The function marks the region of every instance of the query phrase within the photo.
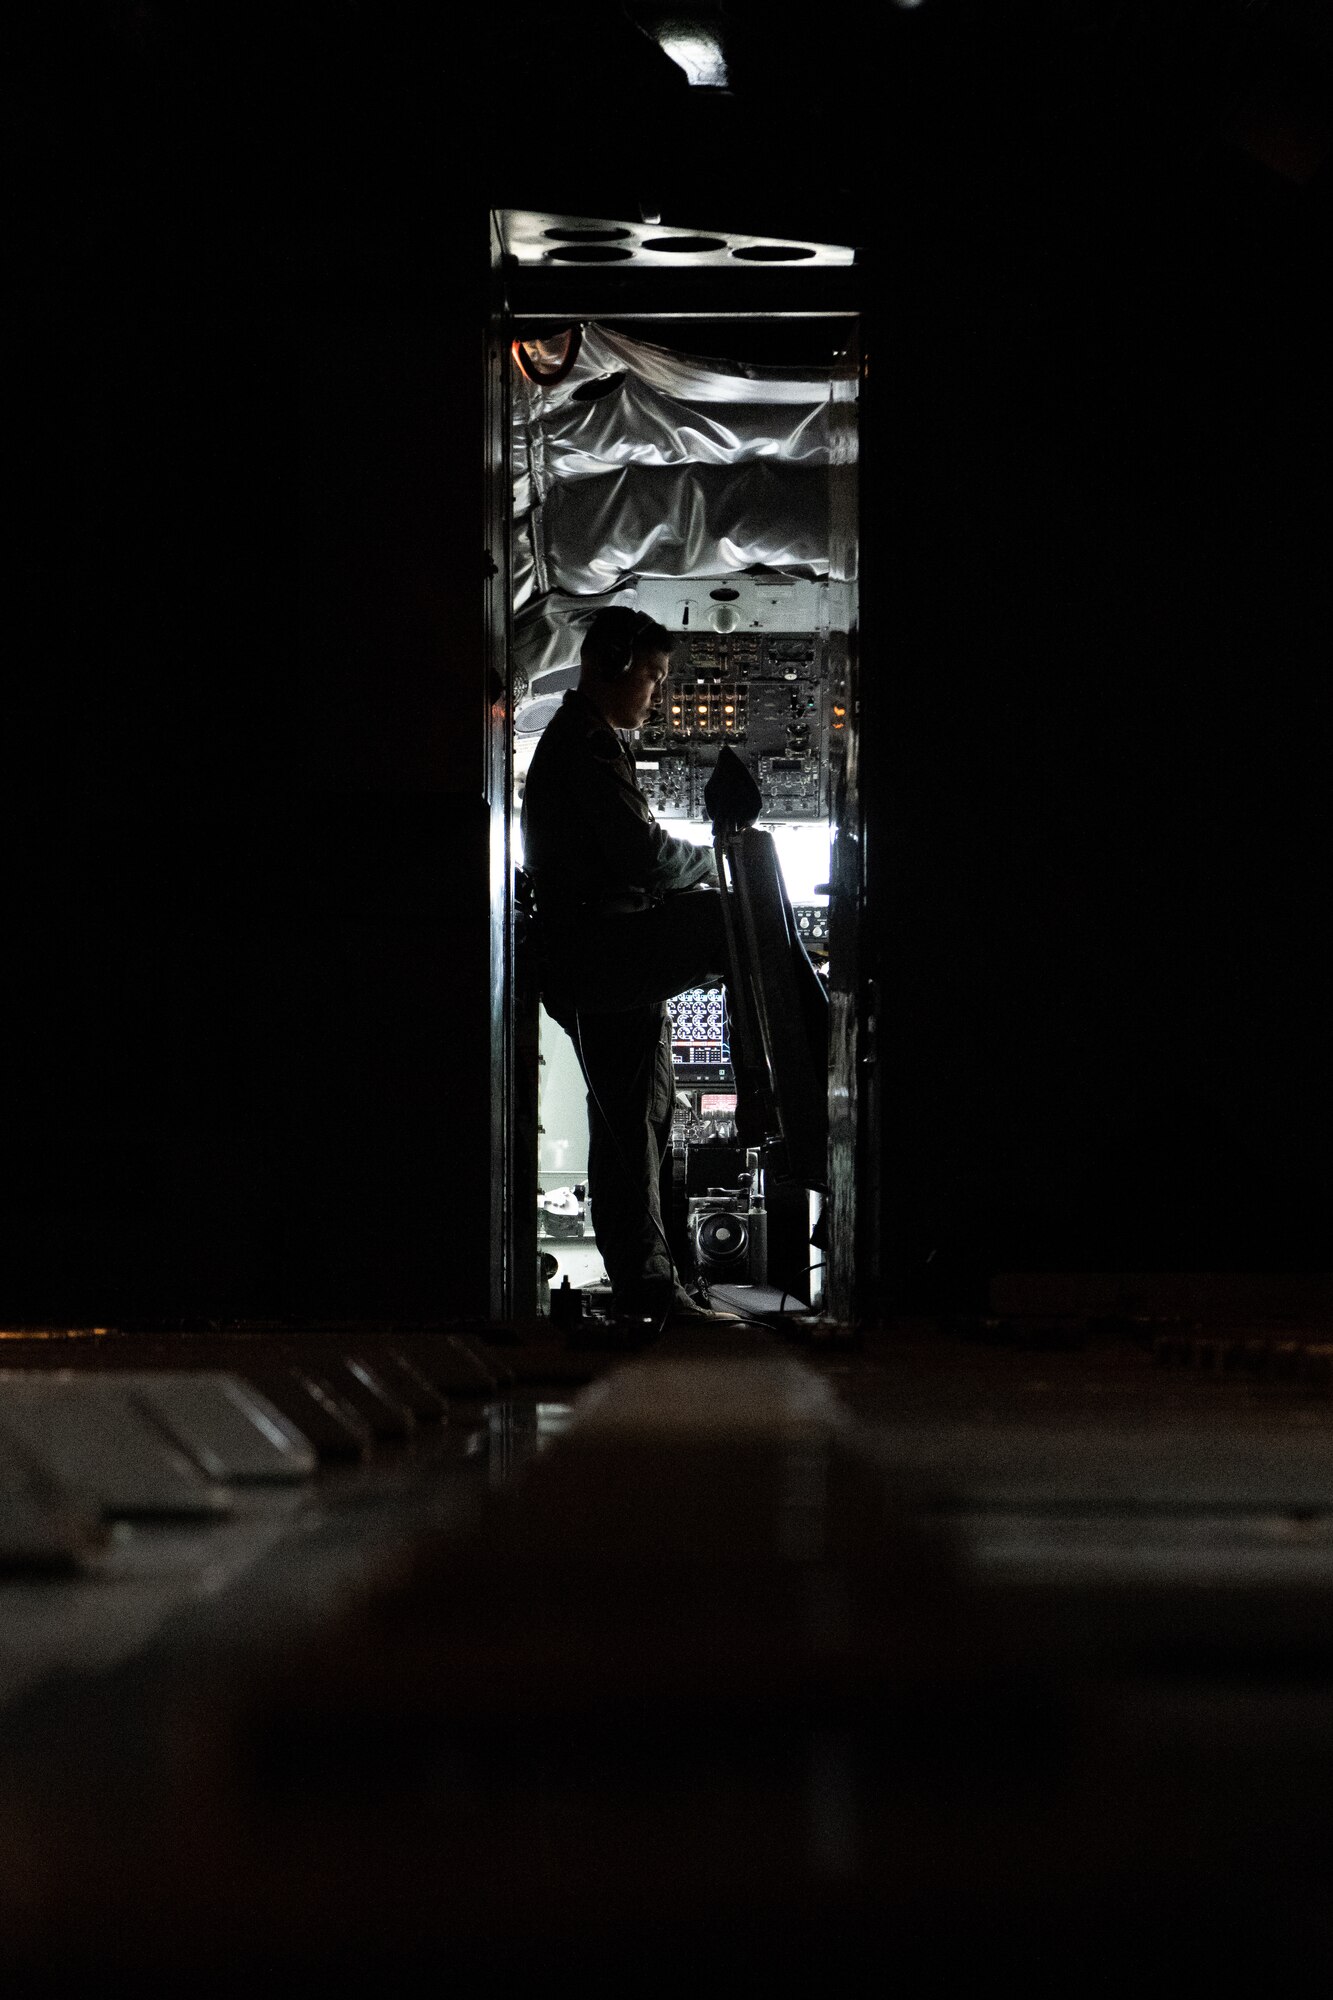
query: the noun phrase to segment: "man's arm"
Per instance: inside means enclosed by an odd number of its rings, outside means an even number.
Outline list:
[[[670,835],[655,821],[646,799],[634,781],[630,761],[619,740],[609,730],[597,732],[590,742],[595,774],[593,796],[586,802],[591,829],[609,876],[624,884],[662,895],[690,888],[712,877],[715,868],[711,851]]]
[[[711,848],[697,845],[666,834],[660,826],[654,825],[654,831],[660,844],[652,876],[646,885],[655,892],[672,893],[694,887],[715,877],[715,863]]]

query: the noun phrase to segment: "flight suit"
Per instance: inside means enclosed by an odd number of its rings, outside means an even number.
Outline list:
[[[633,754],[585,695],[572,689],[542,735],[527,774],[522,811],[525,867],[532,879],[543,963],[543,999],[548,1012],[574,1039],[589,1086],[589,1193],[596,1239],[606,1265],[617,1311],[655,1314],[668,1304],[676,1287],[661,1234],[660,1171],[669,1149],[675,1095],[667,998],[721,978],[727,966],[720,895],[702,886],[714,879],[713,851],[670,836],[657,822],[637,780]]]

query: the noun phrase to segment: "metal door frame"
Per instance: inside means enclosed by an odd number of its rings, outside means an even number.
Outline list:
[[[878,1151],[872,1116],[874,997],[863,963],[862,926],[867,887],[860,793],[858,402],[863,368],[858,273],[845,262],[821,269],[746,267],[676,270],[567,262],[525,268],[506,250],[504,218],[491,216],[492,309],[487,334],[488,659],[500,685],[488,722],[487,795],[491,817],[492,1122],[491,1317],[532,1317],[536,1293],[536,1200],[525,1201],[536,1167],[525,1162],[536,1119],[514,1067],[525,1041],[515,988],[513,873],[509,820],[512,794],[512,483],[509,470],[510,354],[515,332],[594,319],[703,321],[808,318],[848,321],[844,373],[831,383],[834,452],[831,473],[830,594],[845,641],[846,748],[836,767],[838,791],[831,803],[835,835],[830,887],[830,981],[831,1023],[829,1179],[832,1241],[825,1290],[829,1319],[849,1325],[876,1308],[879,1285]],[[601,227],[590,218],[564,218],[565,223]]]

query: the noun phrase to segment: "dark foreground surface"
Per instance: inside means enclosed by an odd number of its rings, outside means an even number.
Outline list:
[[[751,1328],[663,1342],[635,1354],[469,1336],[473,1380],[455,1363],[439,1410],[421,1392],[415,1424],[293,1485],[237,1488],[230,1514],[208,1523],[125,1521],[71,1573],[0,1577],[0,1903],[5,1971],[17,1992],[114,1975],[203,1991],[300,1976],[340,1990],[369,1981],[571,1979],[623,1988],[721,1976],[793,1991],[832,1983],[946,1992],[977,1975],[1073,1992],[1186,1989],[1205,1979],[1315,1990],[1333,1969],[1333,1413],[1320,1328],[1284,1323],[1082,1325],[1054,1319],[1020,1324],[902,1325],[816,1350]],[[129,1335],[97,1346],[99,1367],[133,1351]]]

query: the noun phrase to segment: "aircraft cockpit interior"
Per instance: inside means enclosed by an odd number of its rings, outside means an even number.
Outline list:
[[[658,820],[676,837],[711,846],[715,833],[705,792],[721,759],[738,758],[761,797],[756,829],[771,837],[785,917],[826,988],[836,967],[838,840],[854,758],[854,534],[840,518],[847,467],[854,464],[857,361],[848,320],[793,321],[785,350],[762,325],[748,336],[765,359],[746,357],[747,321],[705,324],[585,321],[515,339],[512,364],[513,854],[522,866],[520,811],[526,774],[541,734],[579,677],[582,636],[600,608],[627,605],[668,630],[671,667],[643,727],[629,737],[639,784]],[[669,1001],[676,1100],[670,1161],[663,1164],[662,1207],[678,1272],[724,1302],[769,1313],[817,1314],[827,1309],[833,1260],[824,1213],[831,1183],[819,1163],[794,1172],[783,1149],[742,1144],[737,1128],[738,1023],[723,985],[688,990]],[[538,1309],[559,1314],[571,1291],[595,1312],[610,1298],[587,1194],[588,1140],[584,1082],[571,1040],[542,1010],[537,1024],[536,1167]]]

